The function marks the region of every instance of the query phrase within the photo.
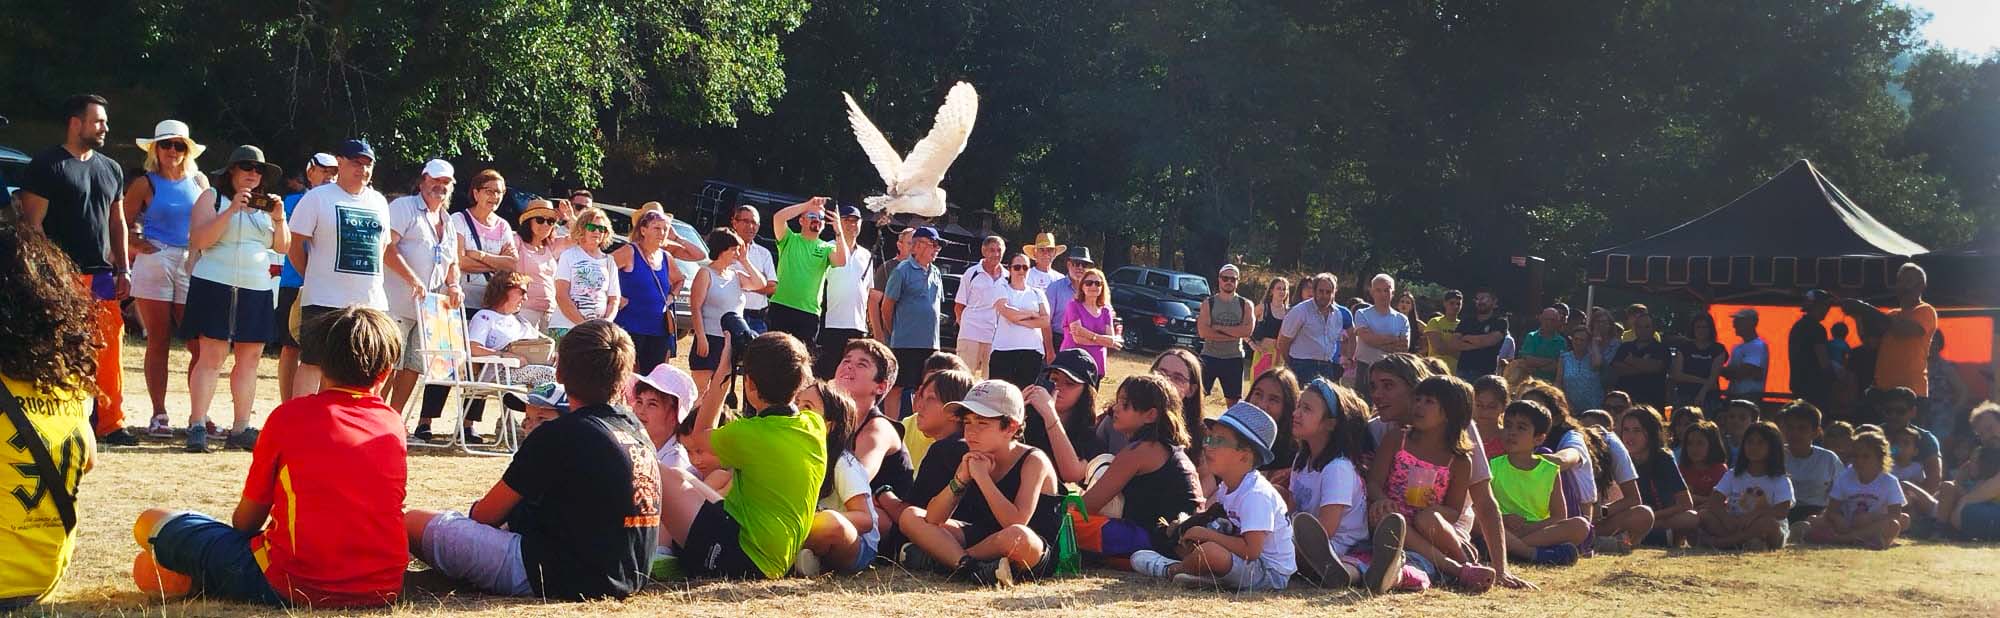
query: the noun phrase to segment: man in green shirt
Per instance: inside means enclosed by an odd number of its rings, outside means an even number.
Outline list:
[[[1513,362],[1530,371],[1535,378],[1551,382],[1555,381],[1562,352],[1568,348],[1567,339],[1562,335],[1563,318],[1555,307],[1544,308],[1539,317],[1539,329],[1530,333]]]
[[[742,352],[750,415],[717,428],[722,397],[704,397],[696,416],[694,441],[708,443],[723,468],[732,470],[735,476],[727,498],[718,495],[698,478],[676,467],[661,466],[662,537],[673,541],[682,571],[696,577],[779,579],[790,571],[811,527],[820,486],[828,464],[825,447],[826,424],[818,411],[796,409],[792,401],[809,376],[810,359],[804,344],[784,333],[767,333],[750,341]],[[734,373],[718,370],[705,392],[725,392]],[[731,344],[725,344],[721,367],[730,367]]]
[[[777,247],[777,283],[765,318],[771,331],[789,333],[802,342],[817,342],[820,324],[821,294],[828,268],[847,265],[849,246],[843,226],[835,225],[838,243],[821,239],[822,230],[836,217],[827,207],[830,198],[816,197],[778,211],[772,218],[773,232]],[[792,233],[789,223],[796,218],[801,219],[800,232]]]
[[[1455,375],[1459,352],[1454,346],[1456,337],[1454,334],[1459,324],[1459,316],[1464,300],[1462,293],[1458,290],[1447,290],[1444,295],[1442,314],[1425,322],[1425,334],[1430,338],[1429,355],[1443,360]]]

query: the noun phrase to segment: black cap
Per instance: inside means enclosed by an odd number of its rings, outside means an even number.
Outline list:
[[[1808,307],[1812,307],[1829,304],[1833,302],[1833,296],[1828,292],[1822,289],[1815,288],[1809,290],[1804,293],[1804,305]]]
[[[1101,380],[1101,373],[1094,358],[1083,350],[1074,348],[1058,352],[1054,359],[1044,368],[1044,372],[1060,372],[1072,380],[1094,387],[1099,387]]]

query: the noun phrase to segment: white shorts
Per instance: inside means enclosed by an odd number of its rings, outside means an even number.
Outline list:
[[[434,569],[452,579],[468,582],[486,591],[503,595],[521,597],[534,595],[520,551],[521,538],[519,534],[483,524],[455,512],[440,513],[424,530],[421,541],[420,558]]]
[[[189,285],[189,273],[186,262],[187,250],[182,247],[160,246],[154,253],[137,254],[134,258],[130,274],[130,294],[135,298],[181,304],[186,304]]]

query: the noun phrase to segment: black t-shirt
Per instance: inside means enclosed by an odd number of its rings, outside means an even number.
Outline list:
[[[1831,389],[1832,375],[1831,368],[1820,364],[1816,352],[1828,344],[1828,335],[1823,325],[1808,317],[1803,317],[1791,327],[1788,337],[1791,391],[1803,398],[1824,405]]]
[[[958,469],[960,461],[969,449],[960,435],[954,435],[934,442],[926,452],[915,477],[910,495],[900,497],[907,504],[921,507],[926,505],[941,492],[946,489]]]
[[[1629,394],[1634,402],[1658,406],[1666,404],[1665,385],[1670,349],[1664,343],[1644,339],[1621,343],[1613,357],[1614,362],[1632,357],[1661,361],[1661,370],[1625,375],[1615,380],[1615,388]]]
[[[1656,510],[1672,506],[1675,502],[1675,495],[1688,489],[1685,481],[1673,458],[1667,453],[1653,452],[1644,463],[1635,462],[1638,474],[1637,482],[1643,503]]]
[[[1502,346],[1502,342],[1495,342],[1493,345],[1475,350],[1464,350],[1460,352],[1457,367],[1460,376],[1483,376],[1497,373],[1497,355]],[[1482,320],[1475,314],[1466,316],[1459,324],[1454,333],[1466,335],[1481,335],[1493,333],[1506,333],[1509,327],[1507,321],[1497,310],[1489,318]]]
[[[567,600],[627,597],[646,584],[660,519],[659,477],[654,451],[632,413],[601,404],[576,410],[539,426],[525,438],[502,480],[523,499],[508,516],[508,529],[521,535],[521,555],[532,588],[544,598]]]
[[[59,144],[33,157],[21,180],[21,189],[48,200],[43,229],[47,236],[71,258],[83,273],[98,273],[112,270],[108,218],[112,204],[123,195],[123,174],[118,164],[99,151],[86,161],[77,158]]]
[[[1718,362],[1726,362],[1728,355],[1726,346],[1718,342],[1707,344],[1691,341],[1672,348],[1672,353],[1682,358],[1682,369],[1685,374],[1696,376],[1706,376],[1711,374]],[[1691,395],[1701,389],[1700,385],[1681,383],[1675,383],[1676,389],[1683,390]]]

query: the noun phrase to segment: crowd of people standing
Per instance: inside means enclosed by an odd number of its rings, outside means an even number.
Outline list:
[[[0,543],[52,561],[0,576],[0,608],[35,603],[52,589],[76,547],[74,494],[98,445],[133,444],[121,416],[117,299],[136,296],[147,332],[148,433],[172,433],[152,369],[177,336],[192,343],[187,449],[206,452],[210,439],[253,452],[240,502],[228,521],[163,507],[143,511],[133,526],[143,561],[190,577],[201,595],[276,606],[337,607],[395,604],[409,559],[493,594],[563,600],[629,597],[654,579],[850,574],[882,563],[986,585],[1014,585],[1090,567],[1249,592],[1309,586],[1371,590],[1534,588],[1516,564],[1562,565],[1643,546],[1770,550],[1802,540],[1886,549],[1906,535],[2000,538],[2000,405],[1973,406],[1926,363],[1935,354],[1936,310],[1923,302],[1924,270],[1905,265],[1891,310],[1813,290],[1788,342],[1796,400],[1766,403],[1770,355],[1752,310],[1731,317],[1743,344],[1723,350],[1713,320],[1693,319],[1686,337],[1660,335],[1647,308],[1545,307],[1518,341],[1496,292],[1444,293],[1441,314],[1420,320],[1416,297],[1386,273],[1365,282],[1368,303],[1341,305],[1334,274],[1269,282],[1260,301],[1242,295],[1244,270],[1225,264],[1196,316],[1200,350],[1168,349],[1144,373],[1106,384],[1111,357],[1124,343],[1106,278],[1086,248],[1061,246],[1049,232],[1011,253],[1003,236],[982,238],[977,262],[950,276],[936,260],[945,237],[922,224],[900,230],[892,258],[858,245],[863,213],[817,197],[770,213],[776,254],[758,243],[763,212],[744,205],[697,243],[677,235],[663,207],[641,207],[622,247],[588,191],[529,203],[513,222],[495,214],[507,181],[492,169],[471,176],[472,206],[451,212],[458,172],[442,159],[425,163],[413,193],[391,201],[372,185],[375,149],[358,139],[307,159],[302,194],[267,193],[282,171],[253,146],[237,147],[224,169],[204,177],[191,163],[203,153],[185,123],[164,122],[144,141],[147,174],[130,182],[102,153],[109,103],[87,95],[70,100],[67,142],[35,158],[0,249],[0,324],[0,372],[14,436],[34,434],[41,501]],[[502,414],[520,414],[526,434],[506,471],[466,512],[406,509],[407,444],[428,440],[447,393],[427,385],[414,429],[404,417],[425,363],[418,321],[438,309],[465,312],[473,351],[522,363]],[[280,342],[285,399],[258,429],[249,426],[258,350]],[[206,415],[223,359],[232,357],[233,424],[211,427]],[[1836,301],[1854,320],[1864,345],[1844,350],[1817,325]],[[695,330],[682,357],[672,303],[685,286]],[[940,344],[947,310],[958,334],[950,352]],[[484,439],[472,424],[450,428],[468,443]],[[670,260],[705,262],[685,279]]]

